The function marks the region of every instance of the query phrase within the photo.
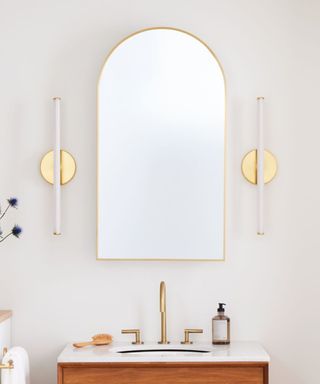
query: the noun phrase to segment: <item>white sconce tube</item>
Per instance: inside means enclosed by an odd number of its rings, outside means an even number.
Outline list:
[[[264,97],[257,97],[258,109],[258,135],[257,158],[257,175],[258,197],[258,226],[257,231],[258,235],[264,235]]]
[[[268,150],[265,149],[264,142],[264,97],[257,97],[257,129],[258,139],[257,148],[250,151],[243,157],[241,166],[243,175],[246,180],[252,184],[257,186],[258,190],[257,207],[257,235],[264,235],[264,197],[265,185],[273,180],[277,173],[278,166],[276,157]]]
[[[68,184],[75,176],[77,167],[75,159],[70,152],[61,149],[61,97],[53,97],[54,107],[54,114],[55,118],[54,123],[54,145],[53,149],[48,151],[42,158],[40,164],[40,171],[44,180],[53,186],[53,203],[54,207],[53,214],[54,214],[53,231],[53,235],[61,235],[61,190],[62,186]]]
[[[54,193],[54,228],[53,235],[61,235],[61,146],[60,142],[61,136],[61,112],[60,108],[61,104],[61,97],[56,97],[53,99],[55,108],[55,131],[54,154],[54,175],[53,179]]]

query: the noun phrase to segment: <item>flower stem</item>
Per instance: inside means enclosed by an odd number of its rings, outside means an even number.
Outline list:
[[[6,236],[1,239],[0,238],[0,243],[4,241],[4,239],[5,241],[7,237],[8,238],[11,234],[12,236],[12,232],[10,232],[10,233],[6,235]]]
[[[10,205],[9,203],[7,207],[0,217],[0,220],[3,218],[10,207]]]

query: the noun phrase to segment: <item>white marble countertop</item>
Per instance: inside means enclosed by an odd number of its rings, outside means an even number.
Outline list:
[[[135,346],[127,343],[119,342],[114,342],[110,345],[106,346],[91,346],[79,349],[72,346],[72,344],[68,344],[61,353],[58,358],[58,363],[77,363],[128,362],[270,362],[270,357],[261,345],[257,342],[234,341],[229,345],[214,345],[206,343],[195,343],[189,346],[178,344],[160,345],[152,343],[146,343],[143,345]],[[203,353],[165,352],[159,351],[159,349],[186,349],[207,351]],[[151,349],[157,351],[150,353],[120,353],[122,350],[134,350]]]

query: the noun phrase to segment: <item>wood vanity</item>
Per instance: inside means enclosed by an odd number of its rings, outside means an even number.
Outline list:
[[[181,359],[177,357],[133,356],[115,355],[114,348],[106,347],[91,347],[81,351],[75,350],[68,345],[58,358],[58,384],[190,384],[268,384],[268,375],[269,357],[260,345],[252,342],[246,350],[247,343],[237,342],[234,347],[214,347],[212,354],[201,357],[197,356],[192,358]],[[186,361],[174,361],[176,360],[188,360]]]
[[[151,363],[60,363],[58,366],[58,384],[146,384],[268,384],[268,363],[261,362],[217,363]]]

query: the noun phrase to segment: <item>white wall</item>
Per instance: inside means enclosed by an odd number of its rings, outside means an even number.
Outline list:
[[[320,6],[318,1],[266,0],[105,0],[0,0],[0,155],[1,199],[13,194],[21,198],[20,211],[11,213],[11,221],[18,221],[24,228],[23,238],[19,241],[12,239],[0,246],[0,308],[13,308],[13,342],[26,347],[31,356],[32,384],[55,383],[55,359],[67,342],[84,339],[98,332],[110,332],[118,339],[128,339],[119,333],[123,327],[141,327],[145,339],[156,340],[159,336],[158,288],[161,278],[167,282],[169,336],[181,339],[184,327],[203,327],[206,333],[198,339],[210,339],[210,318],[215,312],[217,301],[224,300],[232,318],[232,339],[260,340],[271,355],[271,384],[315,384],[319,382],[316,366],[319,360],[317,345],[320,341],[319,258],[320,237],[318,224],[320,185],[317,166],[320,135],[318,116],[320,52]],[[206,41],[217,54],[225,69],[228,88],[228,198],[227,258],[225,263],[143,262],[99,262],[95,261],[96,143],[96,83],[99,70],[106,54],[120,39],[138,29],[156,25],[173,26],[190,31]],[[39,176],[39,160],[52,144],[52,98],[55,94],[63,97],[63,145],[75,155],[78,163],[78,177],[63,190],[63,237],[52,237],[52,196],[50,187]],[[242,155],[256,144],[255,99],[259,95],[266,96],[267,145],[278,156],[279,176],[266,190],[266,237],[256,237],[256,190],[243,179],[240,169]]]

